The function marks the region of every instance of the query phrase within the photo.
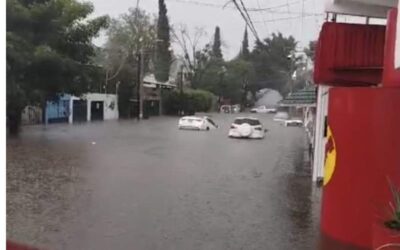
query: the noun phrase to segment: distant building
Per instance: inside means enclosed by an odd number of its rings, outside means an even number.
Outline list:
[[[310,147],[310,156],[312,156],[312,152],[314,147],[315,141],[315,128],[317,104],[317,87],[313,84],[302,89],[295,91],[291,93],[285,98],[279,102],[279,107],[287,108],[291,116],[297,117],[301,117],[307,134],[308,140]]]
[[[58,123],[66,123],[68,122],[68,118],[70,115],[70,109],[71,95],[67,94],[63,94],[52,100],[48,100],[46,103],[45,113],[44,118],[44,122],[45,124]]]
[[[43,115],[42,108],[38,106],[35,106],[27,105],[22,112],[21,117],[21,121],[22,125],[28,125],[41,124],[42,122]]]
[[[189,87],[190,85],[190,73],[185,65],[185,63],[184,59],[180,58],[176,58],[172,63],[170,69],[170,74],[169,83],[176,85],[179,88],[182,81],[182,87]]]
[[[143,116],[157,116],[162,114],[162,92],[176,88],[176,85],[169,81],[165,82],[160,82],[156,80],[153,74],[149,74],[144,77],[143,82]]]
[[[58,99],[47,101],[45,112],[45,124],[54,123],[68,123],[83,122],[99,120],[111,120],[119,118],[118,109],[118,102],[117,95],[112,94],[92,93],[88,93],[78,97],[67,94],[60,95]]]

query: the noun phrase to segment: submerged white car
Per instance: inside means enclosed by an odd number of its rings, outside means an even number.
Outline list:
[[[276,113],[276,109],[274,108],[268,108],[265,106],[260,106],[255,108],[254,108],[249,111],[252,113]]]
[[[214,121],[209,117],[205,116],[204,117],[190,116],[186,116],[179,119],[178,127],[179,129],[198,130],[206,130],[215,129],[218,127]]]
[[[260,139],[264,138],[266,130],[264,129],[262,124],[261,123],[257,118],[249,117],[239,117],[234,120],[234,121],[231,126],[229,132],[229,137],[234,138],[243,138]]]
[[[283,122],[289,119],[289,114],[286,112],[281,111],[277,112],[273,119],[274,121]]]
[[[300,119],[289,119],[284,121],[284,125],[287,127],[291,126],[302,127],[303,125],[303,121]]]

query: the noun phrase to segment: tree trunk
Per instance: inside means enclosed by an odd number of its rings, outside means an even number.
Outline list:
[[[16,135],[20,132],[21,120],[22,109],[18,107],[8,107],[7,114],[7,127],[10,134],[11,135]]]

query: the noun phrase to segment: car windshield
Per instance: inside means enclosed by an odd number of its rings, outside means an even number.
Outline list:
[[[261,125],[260,121],[255,119],[245,118],[237,118],[236,120],[235,118],[234,124],[240,125],[246,123],[253,126],[257,125]]]
[[[215,126],[216,126],[215,122],[209,118],[207,118],[208,122]]]
[[[200,122],[203,120],[200,118],[193,117],[189,117],[187,118],[183,118],[182,121],[187,121],[191,122],[196,121],[196,122]]]

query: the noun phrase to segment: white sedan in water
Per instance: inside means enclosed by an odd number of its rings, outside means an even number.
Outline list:
[[[239,117],[234,120],[234,121],[231,126],[229,132],[229,137],[234,138],[241,138],[260,139],[264,138],[266,131],[261,123],[257,118],[249,117]]]
[[[268,108],[265,106],[259,106],[259,107],[251,109],[250,112],[253,113],[276,113],[276,109],[274,108]]]
[[[190,116],[186,116],[179,119],[178,127],[179,129],[196,130],[206,130],[215,129],[218,127],[214,121],[209,117],[205,116],[204,117]]]
[[[303,126],[303,121],[300,119],[287,119],[289,120],[285,120],[284,123],[285,126],[288,127],[292,126],[301,127]]]

